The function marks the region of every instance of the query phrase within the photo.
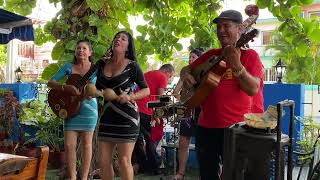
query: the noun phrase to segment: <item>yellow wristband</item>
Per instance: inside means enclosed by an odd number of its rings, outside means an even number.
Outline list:
[[[237,77],[241,76],[245,70],[245,68],[243,65],[242,68],[238,71],[233,71],[234,76]]]
[[[61,85],[61,90],[64,91],[64,85]]]

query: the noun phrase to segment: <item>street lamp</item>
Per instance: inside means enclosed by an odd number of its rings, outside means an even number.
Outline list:
[[[276,75],[277,80],[278,78],[277,83],[282,83],[282,78],[284,77],[286,70],[286,66],[282,61],[280,58],[279,60],[275,66],[274,66],[276,74]]]
[[[19,65],[18,67],[15,71],[15,75],[18,83],[21,83],[22,72],[23,72],[20,67]]]

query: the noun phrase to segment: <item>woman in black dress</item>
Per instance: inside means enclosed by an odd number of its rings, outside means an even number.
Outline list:
[[[107,88],[113,89],[118,96],[117,100],[107,101],[104,102],[103,113],[100,120],[98,135],[101,173],[100,175],[104,180],[109,179],[113,179],[114,175],[112,164],[112,156],[115,146],[117,146],[119,166],[120,166],[120,175],[122,180],[133,180],[133,171],[131,163],[131,157],[134,146],[139,133],[139,115],[137,106],[135,100],[141,99],[149,95],[150,91],[144,78],[143,73],[136,61],[134,43],[131,34],[125,31],[120,31],[115,36],[112,43],[111,52],[111,58],[108,60],[98,69],[96,86],[98,90],[103,90]],[[139,87],[140,91],[134,93],[133,88],[135,84]]]

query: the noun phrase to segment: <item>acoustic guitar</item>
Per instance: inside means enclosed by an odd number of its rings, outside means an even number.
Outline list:
[[[88,81],[90,77],[97,69],[101,63],[109,59],[111,55],[111,51],[109,49],[108,54],[108,56],[105,56],[92,66],[84,76],[82,76],[78,74],[72,74],[68,76],[66,83],[68,85],[74,85],[81,93],[81,95],[77,96],[70,94],[67,93],[61,90],[51,89],[48,94],[48,103],[53,112],[59,117],[64,119],[68,119],[72,117],[73,117],[79,113],[80,109],[81,102],[84,100],[83,90]]]
[[[215,87],[217,87],[220,81],[222,75],[225,73],[226,69],[225,67],[219,65],[219,62],[224,59],[223,55],[218,56],[212,55],[212,51],[208,51],[199,57],[200,58],[208,59],[203,63],[191,70],[191,75],[193,76],[197,83],[194,87],[189,87],[183,86],[181,92],[181,102],[183,102],[187,108],[187,112],[194,108],[200,106],[203,101],[205,100]],[[252,13],[249,18],[244,21],[241,25],[245,29],[241,35],[240,39],[236,43],[237,48],[245,47],[249,41],[252,41],[254,37],[258,34],[258,30],[254,29],[250,29],[251,25],[257,20],[258,14],[257,7],[252,7],[254,5],[250,5],[255,11],[249,12],[246,7],[246,13]]]
[[[51,89],[48,94],[48,103],[53,112],[59,117],[65,119],[71,118],[72,117],[78,114],[80,109],[80,105],[84,98],[83,95],[76,96],[65,92],[65,91],[55,89]],[[83,76],[82,76],[78,74],[72,74],[68,76],[66,83],[68,85],[74,85],[81,92],[83,92],[83,89],[92,74],[94,73],[98,66],[97,65],[93,65],[87,73]]]

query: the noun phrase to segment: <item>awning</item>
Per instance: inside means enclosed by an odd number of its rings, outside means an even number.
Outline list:
[[[5,44],[9,42],[10,40],[14,39],[18,39],[24,41],[33,41],[34,39],[34,30],[32,24],[32,20],[26,17],[18,15],[14,13],[1,9],[0,10],[0,44]]]

